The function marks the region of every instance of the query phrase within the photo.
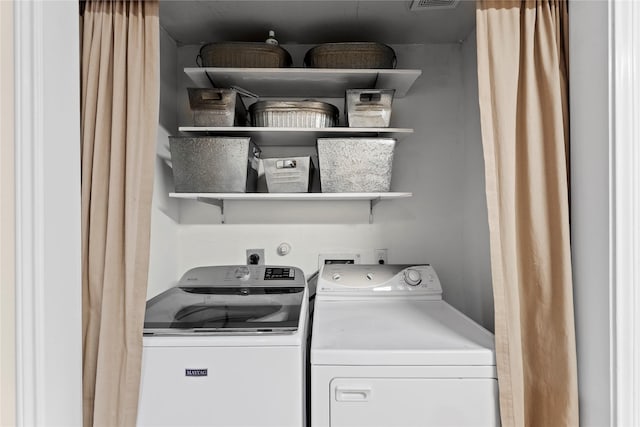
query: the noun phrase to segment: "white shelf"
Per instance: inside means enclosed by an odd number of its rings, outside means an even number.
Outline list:
[[[386,192],[384,193],[169,193],[170,197],[174,198],[195,200],[214,205],[219,207],[221,211],[221,222],[225,223],[225,202],[230,201],[339,201],[369,201],[369,223],[373,223],[373,208],[379,201],[412,197],[412,193],[408,192]]]
[[[422,71],[411,69],[327,69],[305,68],[185,68],[184,71],[198,87],[229,87],[236,86],[256,94],[262,97],[306,97],[333,98],[344,97],[345,89],[365,89],[369,88],[384,89],[396,89],[395,97],[400,98],[405,96]]]
[[[213,200],[222,201],[226,200],[243,201],[355,201],[359,200],[370,201],[377,201],[411,197],[413,193],[407,192],[386,192],[384,193],[170,193],[170,197],[175,198],[199,200],[200,201]]]
[[[250,136],[256,144],[263,146],[312,146],[316,144],[316,139],[324,137],[388,137],[400,140],[407,135],[413,133],[413,129],[405,128],[355,128],[343,127],[321,128],[286,128],[264,127],[197,127],[181,126],[178,131],[185,133],[205,134],[211,136]]]

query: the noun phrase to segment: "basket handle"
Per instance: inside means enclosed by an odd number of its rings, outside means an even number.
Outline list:
[[[217,103],[222,100],[223,100],[223,96],[222,92],[218,91],[208,91],[206,92],[201,92],[199,101],[204,104],[211,103]]]
[[[293,169],[297,168],[297,161],[294,159],[281,159],[276,162],[276,169]]]
[[[392,68],[395,69],[397,65],[397,57],[394,52],[394,54],[392,62]]]
[[[310,66],[310,55],[311,49],[308,51],[307,51],[304,57],[303,62],[303,67],[306,68]]]
[[[381,98],[381,94],[379,91],[375,91],[369,92],[363,91],[360,95],[360,102],[366,103],[369,102],[380,102]]]
[[[203,66],[203,62],[202,51],[206,44],[201,46],[199,52],[196,57],[196,64],[200,67],[202,68]]]

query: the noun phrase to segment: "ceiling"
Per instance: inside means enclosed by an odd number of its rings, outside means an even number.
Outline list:
[[[426,9],[418,11],[410,10],[411,0],[244,0],[178,1],[162,0],[160,4],[160,24],[180,44],[197,44],[214,41],[264,41],[270,29],[276,30],[276,37],[282,44],[315,44],[325,42],[352,41],[375,41],[393,44],[453,43],[466,39],[475,26],[475,2],[471,0],[461,0],[454,9]],[[427,2],[443,0],[422,0]]]

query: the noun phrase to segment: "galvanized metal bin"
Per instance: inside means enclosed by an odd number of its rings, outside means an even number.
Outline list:
[[[307,52],[304,59],[304,63],[307,67],[318,68],[372,69],[391,69],[396,67],[396,56],[394,50],[390,47],[381,43],[371,42],[341,42],[339,43],[327,43],[316,46]]]
[[[394,89],[350,89],[346,91],[345,100],[345,104],[346,120],[349,127],[389,127],[391,115],[393,98],[395,91]]]
[[[320,179],[322,192],[332,193],[367,192],[390,192],[393,158],[396,140],[391,138],[318,138],[317,143],[319,161]]]
[[[263,127],[282,127],[319,128],[332,127],[338,125],[339,113],[338,108],[331,104],[310,100],[302,101],[258,101],[250,106],[249,110],[253,126]]]
[[[233,89],[219,88],[188,88],[189,100],[193,115],[194,126],[228,127],[235,126],[243,126],[247,124],[247,111],[241,97],[237,91]]]
[[[301,193],[310,191],[311,181],[314,168],[310,156],[304,157],[274,158],[262,159],[268,191],[271,193]]]
[[[210,43],[202,46],[197,59],[200,58],[201,65],[205,67],[223,67],[246,68],[269,68],[290,67],[292,63],[291,56],[286,50],[279,46],[266,43],[256,42],[218,42],[216,43]]]
[[[255,192],[257,187],[258,170],[260,150],[248,137],[169,137],[175,189],[176,192],[200,193],[234,193]]]

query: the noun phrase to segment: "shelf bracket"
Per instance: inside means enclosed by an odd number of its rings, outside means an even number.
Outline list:
[[[221,223],[224,224],[225,222],[224,203],[224,199],[217,199],[205,197],[197,197],[197,200],[204,203],[216,206],[220,208],[221,218]]]
[[[373,209],[381,200],[380,196],[376,198],[370,200],[369,219],[369,224],[372,224],[373,222]]]

